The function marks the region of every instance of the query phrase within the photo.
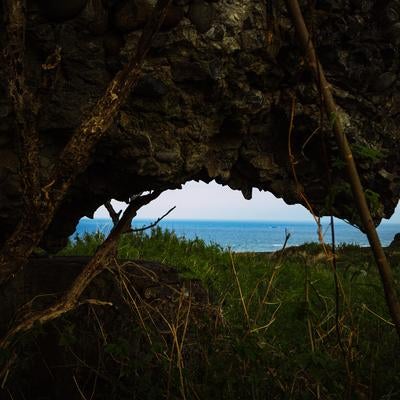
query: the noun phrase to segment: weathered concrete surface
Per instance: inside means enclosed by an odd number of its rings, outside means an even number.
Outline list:
[[[294,164],[300,186],[318,214],[327,213],[331,197],[335,214],[357,224],[350,188],[344,181],[344,168],[332,139],[326,116],[322,122],[317,91],[304,64],[282,1],[276,1],[266,11],[265,0],[176,0],[160,33],[153,44],[139,85],[118,117],[107,138],[98,146],[88,170],[82,173],[60,210],[44,241],[47,248],[58,248],[73,230],[80,216],[92,214],[97,207],[111,197],[122,200],[137,192],[157,188],[175,188],[190,180],[216,181],[242,191],[246,198],[250,197],[252,188],[267,190],[289,203],[302,203],[292,170]],[[339,1],[317,1],[314,11],[305,7],[305,13],[312,27],[322,63],[333,86],[343,119],[356,156],[376,221],[393,213],[400,194],[399,116],[398,45],[400,41],[400,2]],[[88,0],[60,1],[57,8],[46,0],[29,2],[29,20],[27,36],[27,62],[30,86],[41,96],[42,106],[38,123],[42,139],[41,159],[45,175],[72,131],[101,95],[110,79],[134,49],[150,8],[147,0],[114,1]],[[21,189],[18,177],[18,144],[14,133],[12,109],[6,95],[7,81],[3,62],[0,66],[0,244],[14,226],[22,210]],[[61,47],[61,63],[52,73],[44,72],[42,65],[57,46]],[[294,131],[291,142],[293,158],[289,157],[288,130],[293,101],[295,105]],[[4,46],[4,26],[0,26],[0,47]],[[321,143],[322,130],[326,138],[326,153]],[[332,182],[329,186],[328,168],[332,169]]]

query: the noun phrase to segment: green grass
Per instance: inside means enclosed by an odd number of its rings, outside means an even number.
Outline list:
[[[189,240],[179,238],[172,232],[155,228],[150,233],[126,234],[119,243],[118,256],[123,259],[155,260],[174,266],[184,277],[200,279],[209,291],[213,304],[217,305],[223,319],[216,328],[210,317],[202,331],[197,332],[196,343],[202,354],[194,372],[190,366],[184,368],[183,377],[171,375],[170,387],[186,384],[186,398],[201,399],[344,399],[400,399],[400,372],[399,343],[389,317],[378,275],[367,251],[356,246],[340,246],[338,250],[337,273],[340,294],[338,315],[336,320],[336,299],[333,269],[321,246],[313,243],[275,254],[239,253],[233,254],[217,245],[207,245],[201,239]],[[102,234],[94,234],[75,239],[62,251],[61,255],[91,255],[104,238]],[[393,258],[397,283],[399,278],[398,260]],[[146,376],[145,368],[141,373]]]

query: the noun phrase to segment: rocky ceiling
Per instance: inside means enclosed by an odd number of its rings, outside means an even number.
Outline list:
[[[330,121],[321,113],[318,93],[299,50],[282,0],[174,0],[161,30],[153,43],[139,83],[115,121],[107,136],[96,149],[88,169],[82,172],[58,213],[43,242],[48,249],[58,249],[73,231],[80,217],[92,215],[96,208],[112,197],[121,200],[144,190],[176,188],[190,180],[215,181],[241,191],[249,199],[253,187],[269,191],[291,204],[304,202],[299,194],[303,192],[318,214],[328,214],[331,208],[334,214],[357,224],[358,220],[343,165],[330,132]],[[399,84],[400,2],[359,0],[303,1],[305,14],[314,36],[319,55],[340,106],[338,116],[345,124],[376,221],[393,213],[400,194],[399,140],[400,98]],[[103,93],[109,81],[134,49],[154,0],[28,0],[28,22],[26,40],[27,83],[42,101],[38,124],[41,137],[41,164],[44,177],[73,130]],[[0,244],[15,225],[23,208],[19,175],[18,141],[14,130],[12,109],[7,96],[7,83],[4,62],[0,62]],[[57,53],[62,58],[55,71],[48,73],[46,64]],[[294,126],[289,149],[287,132],[293,108],[295,112]],[[3,20],[0,24],[0,48],[5,46]]]

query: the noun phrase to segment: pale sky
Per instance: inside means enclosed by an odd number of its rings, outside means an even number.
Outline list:
[[[302,205],[287,205],[282,199],[278,199],[268,192],[261,192],[255,189],[251,200],[245,200],[241,192],[232,190],[212,182],[208,184],[201,182],[189,182],[183,186],[183,189],[165,191],[160,197],[144,207],[139,212],[137,218],[144,218],[157,219],[172,207],[176,205],[176,209],[166,218],[173,219],[194,219],[227,220],[258,220],[281,221],[314,221],[311,215]],[[110,217],[105,209],[101,207],[95,212],[95,217],[100,218]],[[400,223],[400,206],[398,206],[395,213],[389,221]],[[116,210],[126,207],[125,203],[112,201]]]

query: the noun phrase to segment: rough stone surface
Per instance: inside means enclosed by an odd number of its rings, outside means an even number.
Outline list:
[[[43,243],[49,249],[59,248],[67,236],[72,233],[79,218],[91,214],[110,197],[122,200],[142,190],[176,188],[190,180],[215,181],[242,191],[246,198],[251,197],[252,188],[267,190],[289,203],[303,203],[298,191],[302,189],[317,214],[328,213],[332,201],[334,214],[357,224],[358,220],[344,170],[330,131],[330,120],[321,117],[318,93],[299,51],[292,28],[282,1],[274,1],[274,7],[262,0],[177,1],[171,11],[171,23],[156,37],[144,68],[140,84],[118,116],[108,135],[100,144],[93,155],[90,167],[82,173],[61,208]],[[356,157],[376,222],[391,215],[398,201],[400,190],[399,113],[400,97],[398,44],[400,40],[399,1],[385,2],[339,0],[316,2],[313,10],[303,2],[305,14],[315,36],[317,48],[340,107],[338,118],[342,118]],[[130,0],[76,2],[78,13],[66,7],[64,19],[61,12],[52,8],[56,21],[43,12],[43,3],[30,0],[28,6],[27,56],[28,82],[40,96],[43,104],[38,123],[41,136],[41,159],[44,175],[48,172],[72,131],[91,109],[112,77],[135,48],[143,22],[135,24],[128,18],[135,16],[123,15],[135,30],[122,29],[117,12]],[[7,98],[7,83],[5,67],[1,62],[0,110],[0,244],[14,227],[22,211],[21,186],[18,176],[18,143],[14,132],[12,108]],[[62,58],[56,73],[46,81],[42,65],[59,45]],[[290,156],[288,146],[288,130],[293,104],[295,113]],[[5,46],[4,26],[0,24],[0,48]],[[296,172],[298,182],[294,179],[292,165]],[[60,9],[67,0],[59,1]],[[326,150],[321,144],[325,136]],[[331,169],[331,184],[327,169]]]
[[[394,237],[392,241],[389,246],[389,248],[394,249],[400,249],[400,233],[397,233]]]

